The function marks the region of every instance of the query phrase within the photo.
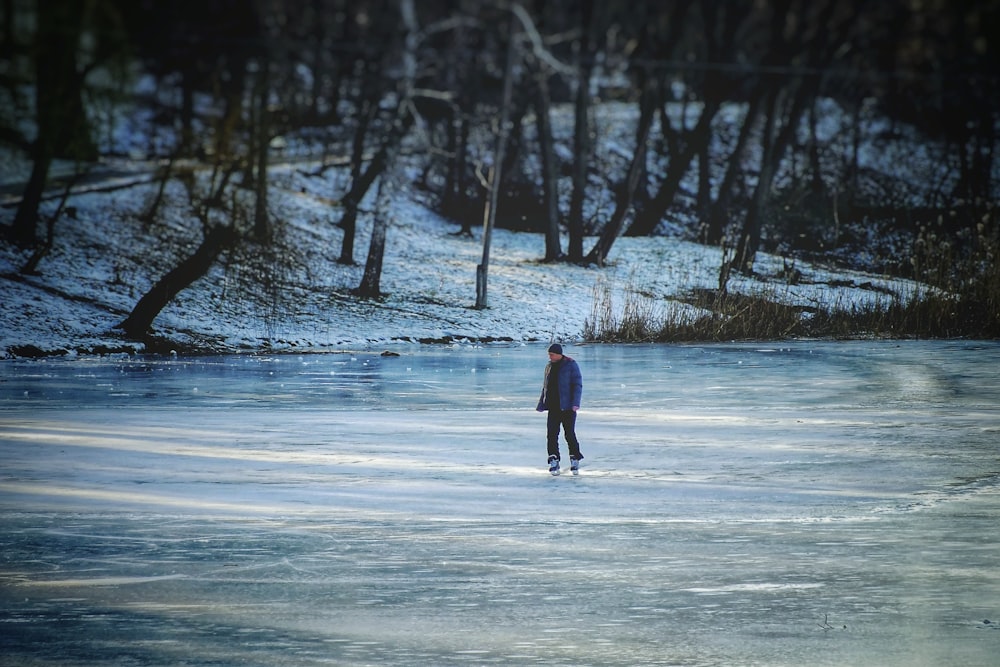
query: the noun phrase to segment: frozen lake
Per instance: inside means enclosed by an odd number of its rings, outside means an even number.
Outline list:
[[[297,356],[157,359],[125,358],[0,362],[0,665],[766,665],[997,666],[1000,649],[1000,344],[989,342],[800,342],[698,346],[569,346],[584,373],[584,404],[577,422],[586,464],[578,477],[548,475],[545,466],[545,417],[535,412],[546,346],[400,348],[400,358],[368,353]]]

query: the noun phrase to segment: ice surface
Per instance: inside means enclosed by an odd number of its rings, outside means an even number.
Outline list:
[[[580,476],[550,477],[545,469],[544,416],[533,411],[545,360],[545,345],[415,348],[396,358],[365,354],[158,359],[130,357],[0,363],[0,663],[44,665],[561,665],[995,665],[1000,651],[1000,535],[995,527],[1000,505],[1000,344],[967,342],[801,342],[763,345],[569,347],[585,374],[584,403],[577,426],[586,458]]]

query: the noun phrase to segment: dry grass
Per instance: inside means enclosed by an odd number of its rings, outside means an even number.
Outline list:
[[[587,322],[584,335],[589,340],[608,342],[677,342],[755,340],[777,340],[797,338],[1000,338],[1000,273],[994,271],[985,283],[976,283],[974,290],[957,295],[930,289],[906,302],[888,294],[880,296],[863,305],[838,303],[815,306],[789,305],[779,292],[765,286],[753,294],[737,294],[712,290],[700,290],[684,296],[679,302],[692,308],[658,303],[651,297],[631,287],[622,290],[624,302],[619,315],[609,285],[599,285],[595,290],[591,317]]]
[[[910,251],[908,277],[926,286],[919,294],[904,298],[888,293],[877,293],[865,303],[837,303],[796,305],[792,295],[781,291],[781,285],[763,285],[751,294],[732,293],[726,289],[727,277],[720,278],[720,290],[697,290],[671,302],[656,299],[632,283],[621,290],[622,309],[615,308],[612,286],[601,282],[594,289],[592,313],[583,333],[590,340],[610,342],[655,342],[765,340],[811,337],[834,338],[955,338],[1000,339],[1000,207],[991,202],[959,202],[948,221],[945,215],[923,226]]]

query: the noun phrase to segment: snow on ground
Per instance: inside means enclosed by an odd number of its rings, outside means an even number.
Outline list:
[[[615,308],[623,308],[625,291],[644,295],[653,313],[700,314],[674,299],[694,289],[717,288],[722,249],[684,241],[699,224],[689,213],[675,212],[662,225],[668,236],[617,239],[604,269],[542,263],[543,236],[497,229],[492,236],[488,282],[488,309],[475,311],[476,267],[482,260],[482,224],[476,220],[473,238],[454,235],[459,225],[435,215],[417,186],[422,173],[413,165],[397,174],[382,280],[383,301],[360,301],[350,293],[360,282],[367,252],[377,187],[362,203],[353,267],[337,264],[342,240],[340,200],[349,187],[348,169],[309,161],[330,148],[313,136],[288,136],[274,158],[292,163],[270,169],[269,204],[278,244],[273,253],[247,247],[223,257],[203,279],[181,293],[153,323],[158,335],[183,347],[222,351],[280,351],[372,348],[417,341],[518,341],[579,340],[595,306],[595,291],[611,291]],[[91,170],[99,175],[75,189],[55,227],[55,247],[39,266],[40,276],[21,276],[19,270],[31,253],[0,243],[0,358],[14,356],[29,346],[50,354],[142,349],[114,330],[152,284],[195,248],[201,237],[200,224],[193,219],[189,195],[175,180],[166,189],[158,217],[148,224],[140,221],[156,196],[155,165],[142,157],[152,144],[170,142],[147,114],[120,110],[114,132],[99,138],[104,154],[133,156],[104,159]],[[910,297],[923,288],[905,281],[758,254],[755,278],[732,276],[727,288],[733,292],[754,292],[794,305],[845,307]],[[606,103],[595,108],[596,162],[607,175],[607,187],[588,192],[586,217],[600,225],[614,208],[611,190],[627,168],[637,111],[633,104]],[[879,138],[877,117],[859,147],[860,165],[897,183],[935,183],[939,149],[911,136],[893,148]],[[12,223],[21,186],[31,168],[22,155],[3,153],[0,168],[0,227]],[[833,101],[822,105],[821,140],[832,146],[851,136],[848,119]],[[718,136],[711,146],[717,160],[725,161],[744,108],[729,104],[720,115]],[[563,105],[552,112],[558,146],[568,146],[572,136],[572,108]],[[675,123],[695,124],[697,105],[671,104],[668,109]],[[54,183],[40,213],[43,221],[55,213],[63,191]],[[693,169],[686,175],[679,198],[686,201],[697,188],[697,174]],[[51,178],[71,176],[73,165],[57,161]],[[650,172],[662,177],[667,167],[664,157],[651,158]],[[788,261],[801,276],[794,286],[782,279]],[[758,158],[751,148],[746,158],[751,175]],[[410,146],[411,162],[419,158],[421,146]],[[569,196],[569,183],[560,184],[563,198]],[[791,177],[787,168],[778,180]]]
[[[491,241],[487,310],[475,310],[476,267],[482,260],[482,230],[477,227],[473,238],[455,235],[459,226],[434,214],[405,186],[397,194],[389,231],[381,284],[384,300],[360,301],[350,291],[359,285],[368,246],[369,224],[362,215],[354,256],[357,266],[338,265],[342,235],[338,227],[337,184],[310,176],[302,165],[272,174],[271,209],[286,262],[245,253],[224,256],[207,276],[179,295],[153,323],[157,333],[184,346],[199,346],[219,351],[369,348],[410,342],[579,340],[595,305],[595,288],[611,289],[617,309],[623,306],[625,289],[643,293],[653,309],[688,308],[670,299],[692,289],[717,287],[722,250],[672,238],[619,238],[604,269],[540,262],[545,250],[542,235],[495,229]],[[156,184],[141,183],[111,192],[80,193],[69,200],[70,209],[56,225],[55,247],[39,266],[40,276],[20,276],[17,272],[30,253],[0,245],[0,353],[10,357],[21,346],[72,353],[142,348],[123,340],[115,328],[150,286],[200,241],[200,231],[186,214],[186,195],[178,188],[168,188],[162,215],[146,225],[139,220],[155,193]],[[915,286],[898,280],[795,263],[804,280],[790,287],[779,277],[785,260],[762,254],[756,267],[763,278],[732,278],[730,290],[764,292],[795,303],[840,305],[886,298],[883,289],[905,297]],[[14,206],[0,210],[4,225],[13,220]],[[59,200],[45,201],[44,215],[52,214]]]

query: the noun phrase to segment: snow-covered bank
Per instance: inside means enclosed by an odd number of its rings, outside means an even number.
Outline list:
[[[226,254],[208,275],[180,294],[153,323],[157,334],[182,348],[221,351],[315,351],[380,347],[419,342],[579,340],[594,306],[595,287],[608,287],[619,297],[627,288],[642,292],[656,308],[689,308],[671,299],[693,288],[717,288],[721,250],[667,237],[618,239],[610,255],[610,267],[599,269],[541,262],[545,243],[540,235],[496,229],[492,238],[487,310],[474,310],[476,265],[483,259],[479,228],[473,238],[454,235],[458,226],[433,214],[406,188],[397,196],[389,233],[381,285],[384,300],[362,301],[350,294],[360,281],[368,240],[368,225],[361,225],[354,255],[359,266],[338,265],[342,232],[335,225],[340,211],[331,205],[338,185],[321,182],[300,170],[286,169],[273,177],[271,200],[281,250],[272,259],[253,249]],[[143,293],[199,241],[201,232],[187,213],[186,195],[177,186],[169,188],[162,212],[156,222],[145,224],[139,219],[154,196],[156,184],[140,184],[120,190],[75,195],[70,213],[57,224],[54,249],[39,265],[39,276],[23,276],[17,272],[30,253],[0,244],[0,356],[142,350],[142,345],[124,340],[114,326],[128,314]],[[761,255],[757,264],[758,278],[732,278],[730,291],[766,291],[783,300],[802,305],[844,305],[858,301],[886,300],[886,292],[905,297],[915,289],[911,283],[860,273],[828,270],[797,261],[798,284],[785,284],[783,258]],[[59,201],[48,200],[43,213],[51,215]],[[14,208],[5,208],[0,215],[11,218]]]

